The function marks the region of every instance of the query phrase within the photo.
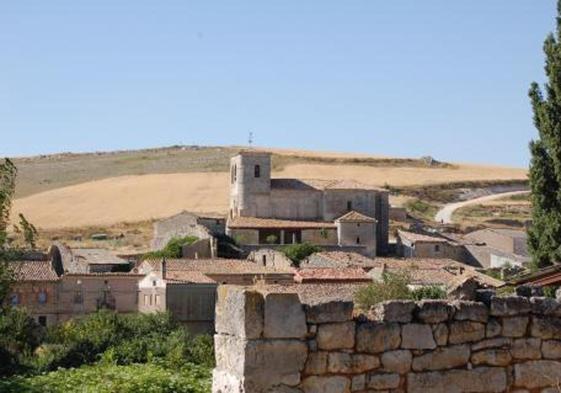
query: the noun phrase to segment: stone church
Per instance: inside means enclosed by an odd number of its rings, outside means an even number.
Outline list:
[[[242,151],[231,159],[230,172],[230,208],[226,232],[247,250],[306,242],[317,245],[329,250],[340,250],[355,251],[368,256],[382,255],[387,253],[388,243],[389,213],[388,190],[348,181],[271,178],[271,154],[267,152],[253,151]]]

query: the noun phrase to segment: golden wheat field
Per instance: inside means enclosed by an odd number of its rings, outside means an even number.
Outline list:
[[[134,222],[169,216],[183,210],[220,213],[228,211],[228,175],[224,172],[189,172],[187,173],[176,173],[117,176],[58,188],[34,194],[17,199],[13,207],[13,214],[23,213],[39,228],[58,228],[97,225],[109,225],[122,222]],[[513,168],[459,164],[451,168],[440,168],[396,166],[335,165],[311,163],[287,165],[272,175],[276,177],[288,177],[330,179],[352,179],[366,184],[379,185],[405,186],[464,181],[526,179],[526,170]]]

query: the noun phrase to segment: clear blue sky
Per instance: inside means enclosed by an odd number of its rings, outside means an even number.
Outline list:
[[[24,0],[1,0],[0,11],[0,155],[26,155],[51,152],[109,150],[181,144],[217,145],[246,143],[249,130],[255,134],[255,145],[369,153],[397,156],[433,155],[436,159],[527,166],[528,158],[527,143],[535,135],[526,91],[532,79],[544,82],[542,44],[546,34],[554,28],[555,4],[553,0],[380,0],[264,1]]]

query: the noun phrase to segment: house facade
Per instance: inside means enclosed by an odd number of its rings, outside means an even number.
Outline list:
[[[277,245],[307,242],[318,245],[336,248],[349,248],[367,255],[383,254],[387,252],[388,242],[389,212],[388,190],[348,181],[289,179],[279,179],[271,178],[271,154],[266,152],[243,151],[231,159],[230,180],[230,208],[226,232],[244,246],[254,249],[264,245]]]

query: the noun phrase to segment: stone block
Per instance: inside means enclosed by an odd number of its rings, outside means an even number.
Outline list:
[[[304,367],[307,356],[307,345],[301,340],[247,340],[232,336],[216,335],[215,340],[217,369],[227,370],[228,374],[238,377],[247,386],[251,386],[254,392],[268,387],[280,385],[296,386],[300,381],[300,374]]]
[[[547,341],[543,341],[542,348],[542,353],[544,358],[549,359],[561,359],[561,341],[553,340],[545,340]]]
[[[485,349],[496,348],[510,348],[512,342],[511,338],[498,337],[498,338],[485,339],[479,342],[472,344],[471,351],[477,351]]]
[[[352,372],[352,365],[351,354],[342,352],[330,352],[328,355],[328,372],[338,374],[347,374]]]
[[[216,332],[251,339],[262,337],[264,322],[264,300],[262,294],[242,288],[227,285],[218,287],[215,321],[215,326]]]
[[[462,393],[466,392],[479,393],[495,393],[507,391],[507,377],[505,369],[496,367],[479,367],[471,370],[456,370],[438,371],[419,373],[409,373],[407,377],[407,393]]]
[[[468,345],[455,345],[457,346],[441,347],[417,357],[413,359],[412,368],[414,371],[441,370],[463,366],[468,363],[470,356],[470,349]]]
[[[320,323],[343,322],[352,320],[354,304],[350,301],[330,301],[328,302],[323,302],[305,305],[306,314],[308,323],[318,324]]]
[[[483,365],[494,366],[505,366],[509,365],[512,360],[512,357],[510,353],[507,349],[488,349],[479,351],[472,354],[471,359],[471,363],[475,366]]]
[[[352,373],[362,373],[367,371],[371,371],[380,367],[380,358],[374,355],[360,354],[353,354],[351,359],[352,363]]]
[[[455,310],[454,306],[447,301],[441,300],[423,300],[417,303],[417,308],[416,315],[419,320],[423,322],[432,324],[437,323],[448,321],[453,315]]]
[[[405,374],[411,369],[412,357],[411,351],[407,350],[397,350],[393,351],[386,352],[381,356],[381,360],[384,371],[397,373],[401,374]]]
[[[450,324],[449,343],[452,344],[458,344],[478,341],[482,340],[485,336],[485,325],[481,323],[477,322],[469,321],[455,321]]]
[[[484,304],[479,302],[467,301],[454,301],[455,310],[454,319],[463,321],[464,320],[486,323],[488,319],[489,311],[488,307]]]
[[[433,336],[431,326],[426,324],[422,324],[410,323],[402,326],[402,335],[401,348],[406,349],[432,349],[436,348],[436,343]]]
[[[531,310],[530,303],[528,298],[519,296],[499,297],[496,296],[491,299],[490,308],[490,315],[495,316],[512,316],[524,314],[528,314]]]
[[[514,317],[506,317],[502,318],[502,336],[509,337],[522,337],[526,335],[527,328],[529,321],[529,317],[525,316],[516,316]]]
[[[351,393],[351,381],[349,378],[342,376],[310,376],[303,380],[301,387],[304,393]]]
[[[531,389],[546,387],[554,387],[561,379],[561,362],[550,360],[536,360],[523,363],[514,364],[514,382],[515,386]]]
[[[370,373],[367,379],[367,387],[373,389],[377,390],[388,389],[394,389],[398,387],[400,383],[400,378],[399,374],[393,373]]]
[[[438,346],[443,346],[447,345],[449,332],[448,326],[444,323],[440,323],[438,324],[433,326],[433,333],[435,341]]]
[[[264,337],[271,338],[304,338],[307,334],[306,316],[302,305],[297,294],[285,293],[269,293],[264,296]]]
[[[500,335],[502,330],[502,326],[500,322],[497,318],[489,318],[489,319],[486,326],[486,331],[485,335],[487,338],[491,338],[496,337]]]
[[[528,359],[532,360],[541,359],[541,340],[536,338],[520,338],[513,341],[511,349],[511,353],[514,359],[520,360],[524,360]]]
[[[326,373],[327,370],[328,354],[329,353],[322,351],[318,352],[310,352],[307,359],[304,370],[304,373],[308,375],[318,375]]]
[[[316,338],[319,350],[349,349],[353,348],[355,344],[355,322],[341,322],[339,323],[332,323],[319,325]]]
[[[351,387],[352,392],[361,391],[365,389],[366,387],[366,374],[361,374],[359,375],[352,376]]]
[[[533,316],[531,324],[531,334],[532,336],[544,339],[561,339],[561,319],[554,317],[541,317]]]
[[[544,316],[561,316],[561,304],[556,300],[551,298],[543,297],[530,297],[531,311],[534,314]]]
[[[399,348],[401,340],[400,331],[400,327],[398,323],[388,323],[367,322],[357,324],[357,335],[356,339],[358,352],[377,353]]]
[[[407,323],[412,321],[413,317],[413,313],[416,307],[416,302],[404,300],[392,300],[379,303],[370,309],[370,315],[377,320],[388,322],[396,322]]]

